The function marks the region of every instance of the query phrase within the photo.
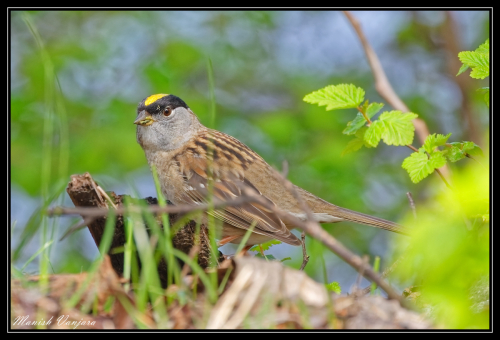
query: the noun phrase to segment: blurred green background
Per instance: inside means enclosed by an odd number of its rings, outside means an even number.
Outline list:
[[[444,187],[435,174],[415,186],[400,165],[411,150],[403,147],[381,146],[340,157],[351,137],[341,134],[344,127],[356,114],[356,110],[328,111],[301,101],[306,94],[330,84],[352,83],[365,89],[369,101],[384,102],[374,89],[374,81],[359,40],[344,15],[337,11],[236,12],[204,11],[47,11],[26,13],[13,11],[11,17],[11,185],[12,248],[16,248],[29,218],[45,199],[60,192],[69,180],[69,175],[90,172],[100,185],[119,194],[132,194],[135,189],[140,197],[157,196],[143,151],[135,139],[136,106],[143,98],[156,93],[170,93],[181,97],[193,110],[204,124],[232,135],[256,151],[272,165],[280,169],[283,159],[288,161],[290,179],[296,184],[334,204],[397,222],[410,211],[406,193],[411,191],[418,206]],[[489,36],[489,17],[486,11],[430,12],[374,11],[353,13],[361,23],[367,37],[378,55],[392,85],[411,110],[424,119],[432,133],[452,133],[450,141],[471,140],[484,147],[488,144],[489,114],[478,88],[487,85],[487,81],[472,80],[467,73],[455,78],[460,66],[458,51],[473,50]],[[382,257],[382,268],[387,265],[392,252],[391,241],[402,237],[373,228],[347,223],[323,226],[354,252]],[[79,272],[86,269],[98,251],[85,228],[51,247],[50,258],[53,272]],[[328,282],[338,281],[344,292],[349,291],[357,276],[355,271],[317,243],[308,243],[311,260],[305,270],[316,280],[323,281],[322,252],[326,261]],[[277,258],[293,257],[284,264],[300,267],[301,249],[280,244],[269,251]],[[214,127],[210,119],[211,105],[207,66],[209,58],[213,66],[216,113]],[[36,233],[17,260],[22,265],[41,245]],[[59,235],[78,218],[63,218],[50,222],[54,235]],[[23,16],[27,16],[38,32],[46,54],[42,53]],[[63,192],[52,204],[73,205]],[[37,271],[36,259],[25,270]],[[451,165],[452,171],[468,160]]]

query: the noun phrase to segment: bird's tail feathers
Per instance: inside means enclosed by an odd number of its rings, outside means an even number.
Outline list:
[[[399,224],[380,218],[361,213],[347,209],[336,206],[333,215],[337,217],[340,217],[346,220],[366,225],[383,229],[402,234],[409,235],[409,230],[405,227]]]

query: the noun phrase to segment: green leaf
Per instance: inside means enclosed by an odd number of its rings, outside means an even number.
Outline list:
[[[370,119],[372,117],[382,109],[384,105],[383,103],[371,103],[367,108],[365,112]]]
[[[262,255],[261,253],[257,253],[255,256],[255,257],[265,259],[268,261],[276,261],[283,262],[289,260],[291,260],[291,257],[287,257],[280,260],[275,257],[274,256],[269,254],[267,255]]]
[[[471,77],[477,79],[483,79],[489,75],[489,53],[481,53],[474,51],[464,51],[459,53],[458,57],[463,64],[468,66],[472,68],[472,72],[470,74]]]
[[[372,147],[376,147],[378,144],[382,136],[382,134],[385,130],[384,129],[384,125],[379,122],[380,121],[375,121],[369,126],[364,135],[364,141],[369,145]]]
[[[360,149],[363,145],[368,148],[372,148],[373,147],[364,140],[364,136],[369,127],[365,126],[364,126],[358,130],[355,134],[355,138],[349,142],[345,149],[342,152],[341,156],[354,152]]]
[[[354,134],[358,130],[367,123],[365,118],[362,113],[358,113],[353,121],[347,123],[347,127],[344,129],[343,134],[350,135]],[[372,103],[366,107],[367,102],[365,102],[362,109],[363,109],[367,117],[370,119],[377,113],[378,113],[385,104],[379,103]]]
[[[361,107],[362,111],[365,112],[366,112],[369,105],[369,100],[365,100],[365,101]]]
[[[391,111],[382,113],[378,120],[373,122],[365,134],[365,141],[373,147],[377,146],[381,138],[382,138],[387,145],[405,145],[413,143],[414,131],[414,127],[411,120],[419,116],[414,113],[408,113],[404,114],[400,111]]]
[[[465,141],[463,142],[462,143],[462,150],[465,151],[473,149],[476,145],[477,146],[474,142],[469,141]]]
[[[469,76],[475,79],[483,79],[489,76],[489,67],[482,66],[478,66],[478,67],[473,68]]]
[[[418,153],[416,152],[413,153],[403,161],[402,167],[407,170],[413,183],[417,183],[419,182],[430,174],[437,168],[441,167],[446,164],[446,160],[442,152],[436,151],[431,154],[429,159],[423,148],[421,148]]]
[[[424,143],[423,148],[430,154],[433,152],[436,147],[444,145],[448,139],[451,135],[451,133],[447,134],[449,135],[436,134],[428,135]]]
[[[483,156],[483,151],[478,145],[473,142],[466,141],[464,142],[457,142],[449,143],[451,147],[449,147],[445,154],[446,156],[451,162],[455,162],[464,158],[468,155],[467,154],[474,156]]]
[[[489,56],[488,54],[480,53],[473,51],[464,51],[459,53],[459,58],[462,63],[467,65],[472,68],[476,67],[480,67],[480,66],[488,68],[489,66]]]
[[[480,91],[484,91],[484,94],[483,98],[485,102],[489,109],[489,97],[490,91],[489,87],[484,87],[477,90]]]
[[[337,109],[355,108],[360,105],[364,98],[365,92],[363,89],[352,84],[339,84],[338,86],[330,85],[324,88],[306,95],[303,99],[306,102],[313,104],[317,104],[320,106],[327,106],[326,111]]]
[[[489,54],[489,48],[490,50],[489,43],[489,39],[490,38],[486,39],[485,43],[481,44],[475,51],[475,52],[485,54]]]
[[[489,38],[484,43],[479,46],[475,51],[463,51],[458,54],[459,59],[461,60],[463,64],[458,73],[457,76],[462,73],[470,67],[472,68],[470,75],[472,78],[479,79],[483,79],[489,75]],[[489,100],[488,103],[489,106]]]
[[[334,293],[341,294],[341,288],[339,284],[340,283],[333,281],[335,282],[332,282],[324,285],[328,291],[336,292]]]
[[[411,121],[412,120],[419,116],[414,113],[408,113],[404,114],[400,111],[391,111],[389,112],[385,112],[380,116],[379,121],[385,125],[386,129],[382,134],[382,138],[386,144],[391,145],[405,145],[413,143],[414,132],[415,128]]]
[[[466,141],[461,143],[462,145],[461,147],[462,151],[463,151],[470,155],[477,156],[475,155],[482,156],[483,156],[483,154],[482,150],[478,145],[473,142],[469,141]]]
[[[352,153],[359,150],[364,144],[365,143],[363,139],[357,137],[349,141],[349,142],[344,150],[342,151],[341,156],[348,155],[346,154]]]
[[[462,65],[457,74],[455,75],[457,76],[461,74],[467,70],[468,68],[469,70],[469,66],[465,64],[462,64]]]
[[[465,153],[459,148],[461,147],[453,146],[449,148],[445,154],[446,158],[448,158],[449,161],[453,162],[457,162],[457,161],[462,159],[465,158]]]
[[[270,241],[263,243],[259,245],[256,245],[249,249],[249,251],[259,251],[260,253],[260,247],[262,247],[262,250],[263,252],[269,250],[269,248],[273,246],[274,245],[280,244],[283,242],[276,240],[270,240]]]

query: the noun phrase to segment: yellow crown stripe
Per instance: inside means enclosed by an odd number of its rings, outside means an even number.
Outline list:
[[[145,106],[147,106],[161,98],[162,98],[169,95],[167,94],[156,94],[148,97],[145,102]]]

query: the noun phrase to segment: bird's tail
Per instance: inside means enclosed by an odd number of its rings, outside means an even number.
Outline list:
[[[332,215],[343,218],[345,220],[354,222],[366,225],[383,229],[402,234],[409,235],[409,230],[405,227],[396,223],[380,218],[357,212],[347,209],[335,206],[335,210]]]

